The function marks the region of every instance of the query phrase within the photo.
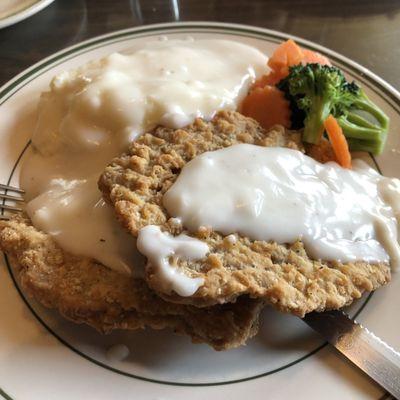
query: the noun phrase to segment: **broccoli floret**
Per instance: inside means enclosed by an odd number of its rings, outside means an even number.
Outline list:
[[[340,70],[334,67],[317,64],[300,65],[295,66],[291,67],[288,77],[277,84],[278,88],[283,91],[295,106],[292,110],[296,111],[296,108],[304,112],[305,117],[303,121],[304,131],[303,136],[303,140],[310,143],[318,143],[324,131],[324,120],[331,114],[333,110],[350,106],[353,100],[353,96],[350,91],[346,89],[347,82]]]
[[[350,107],[342,112],[335,115],[348,141],[351,150],[358,151],[366,151],[375,154],[380,154],[385,146],[389,124],[389,119],[387,115],[369,99],[363,91],[359,89],[358,94]]]
[[[304,127],[303,140],[309,143],[318,143],[324,131],[324,122],[329,114],[333,114],[341,126],[346,137],[351,138],[349,142],[353,150],[365,150],[379,153],[383,148],[388,127],[388,118],[365,94],[357,84],[347,82],[342,72],[337,67],[317,64],[290,66],[289,75],[278,83],[277,87],[284,92],[286,97],[290,102],[292,113],[292,128],[296,129]],[[366,113],[373,117],[373,121],[365,116]]]

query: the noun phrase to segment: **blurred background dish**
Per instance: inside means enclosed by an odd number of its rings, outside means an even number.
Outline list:
[[[35,14],[40,11],[55,0],[0,0],[0,29],[14,24]]]

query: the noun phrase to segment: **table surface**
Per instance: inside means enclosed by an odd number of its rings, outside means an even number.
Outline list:
[[[333,1],[317,0],[145,0],[56,0],[51,5],[35,15],[14,25],[0,30],[0,85],[39,60],[61,49],[91,37],[117,30],[145,24],[175,21],[215,21],[248,24],[290,33],[316,42],[339,52],[355,60],[379,75],[399,90],[400,86],[400,75],[398,71],[400,64],[400,0],[337,0]]]

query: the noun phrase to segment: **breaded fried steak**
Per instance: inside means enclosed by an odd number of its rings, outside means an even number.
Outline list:
[[[278,244],[274,242],[255,241],[240,235],[234,244],[218,232],[201,228],[196,232],[188,232],[184,227],[174,224],[163,205],[163,196],[175,181],[183,167],[191,160],[204,152],[216,150],[240,143],[247,143],[263,146],[282,146],[303,151],[299,133],[277,127],[268,132],[264,131],[255,121],[236,112],[222,111],[210,123],[198,119],[191,125],[183,129],[158,128],[152,133],[145,134],[131,144],[128,152],[117,158],[106,168],[99,181],[99,186],[106,200],[113,205],[118,219],[134,237],[142,227],[153,224],[174,235],[185,233],[204,241],[210,250],[206,257],[196,261],[175,260],[176,268],[190,277],[203,279],[204,283],[192,296],[182,297],[173,292],[166,292],[152,266],[147,266],[146,279],[150,287],[166,299],[174,302],[204,306],[233,301],[239,296],[247,294],[252,297],[264,299],[281,311],[288,312],[301,316],[315,310],[336,309],[349,304],[365,291],[372,291],[390,280],[390,269],[387,263],[372,264],[364,262],[345,263],[314,260],[309,257],[301,241],[288,244]]]
[[[85,323],[102,332],[109,332],[115,329],[128,329],[132,330],[147,327],[155,329],[171,328],[177,333],[189,335],[193,342],[203,342],[213,346],[217,351],[240,346],[257,333],[259,314],[263,306],[263,302],[246,296],[239,297],[236,302],[204,308],[168,303],[155,294],[142,279],[137,279],[115,272],[91,259],[71,255],[61,249],[50,236],[37,230],[25,219],[15,218],[9,221],[0,221],[0,249],[6,253],[17,267],[19,279],[24,290],[42,304],[48,307],[57,309],[63,316],[77,323]]]

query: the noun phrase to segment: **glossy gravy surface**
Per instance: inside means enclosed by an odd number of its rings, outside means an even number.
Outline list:
[[[143,259],[137,251],[134,239],[127,235],[115,220],[111,208],[105,204],[97,187],[97,180],[105,166],[116,156],[126,150],[128,143],[144,132],[160,124],[176,128],[189,124],[197,117],[210,119],[218,109],[235,109],[255,78],[265,71],[266,57],[256,49],[236,42],[221,40],[195,40],[167,41],[150,42],[143,48],[133,53],[116,53],[72,71],[63,72],[54,78],[48,91],[42,94],[39,105],[37,122],[32,138],[33,149],[24,163],[21,175],[21,186],[26,192],[28,202],[27,211],[35,226],[51,234],[64,249],[75,254],[94,258],[109,267],[121,272],[129,273],[135,265],[143,265]]]
[[[183,225],[193,232],[203,225],[226,235],[239,233],[255,240],[275,241],[279,243],[294,243],[299,237],[303,240],[309,255],[315,259],[338,260],[345,262],[360,260],[375,262],[391,262],[393,268],[398,268],[400,263],[400,249],[398,241],[398,230],[400,219],[400,180],[383,177],[361,161],[355,160],[353,170],[344,169],[334,162],[322,164],[296,150],[284,148],[269,148],[247,144],[239,144],[227,148],[202,154],[186,164],[176,181],[164,196],[163,203],[170,215],[180,219]]]

